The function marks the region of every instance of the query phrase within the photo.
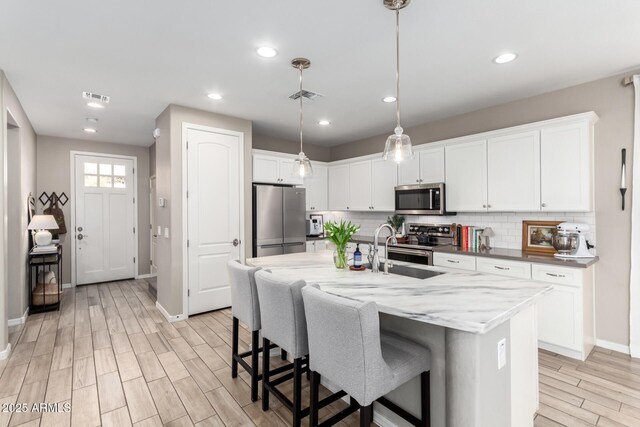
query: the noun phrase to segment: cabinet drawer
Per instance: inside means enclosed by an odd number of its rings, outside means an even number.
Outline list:
[[[582,281],[582,271],[576,268],[556,267],[556,266],[540,264],[534,264],[532,267],[532,279],[534,280],[576,287],[581,287]]]
[[[460,255],[444,253],[434,252],[433,261],[434,265],[438,266],[461,269],[463,270],[474,271],[476,270],[476,259],[474,256]]]
[[[485,273],[518,278],[531,279],[531,265],[530,263],[514,261],[501,260],[482,258],[477,258],[477,271]]]

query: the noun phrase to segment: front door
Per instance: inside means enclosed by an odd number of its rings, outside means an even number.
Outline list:
[[[187,130],[188,191],[187,205],[188,217],[188,257],[189,315],[231,306],[231,300],[227,264],[228,260],[239,259],[241,253],[240,231],[241,227],[240,208],[242,190],[240,184],[241,141],[239,136],[193,129]]]
[[[131,278],[135,277],[135,240],[134,217],[135,213],[133,160],[129,159],[103,156],[75,155],[75,225],[74,236],[76,240],[75,249],[76,281],[78,285]]]

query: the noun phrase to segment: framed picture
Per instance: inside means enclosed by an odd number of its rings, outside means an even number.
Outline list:
[[[523,252],[531,252],[545,254],[552,254],[556,252],[555,248],[553,247],[552,240],[557,231],[556,226],[562,222],[560,221],[522,221],[522,248]]]

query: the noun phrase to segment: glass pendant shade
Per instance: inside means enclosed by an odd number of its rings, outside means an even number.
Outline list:
[[[298,177],[305,178],[313,176],[313,170],[309,159],[304,152],[300,152],[298,156],[294,161],[294,165],[292,171],[292,177]]]
[[[402,127],[396,127],[393,135],[391,135],[387,138],[383,155],[383,159],[397,162],[398,163],[414,158],[411,140],[409,136],[403,133]]]

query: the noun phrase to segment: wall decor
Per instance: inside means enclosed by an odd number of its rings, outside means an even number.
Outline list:
[[[524,220],[522,223],[522,251],[545,254],[554,254],[556,251],[551,240],[557,231],[556,226],[562,222],[560,221],[534,221]]]

